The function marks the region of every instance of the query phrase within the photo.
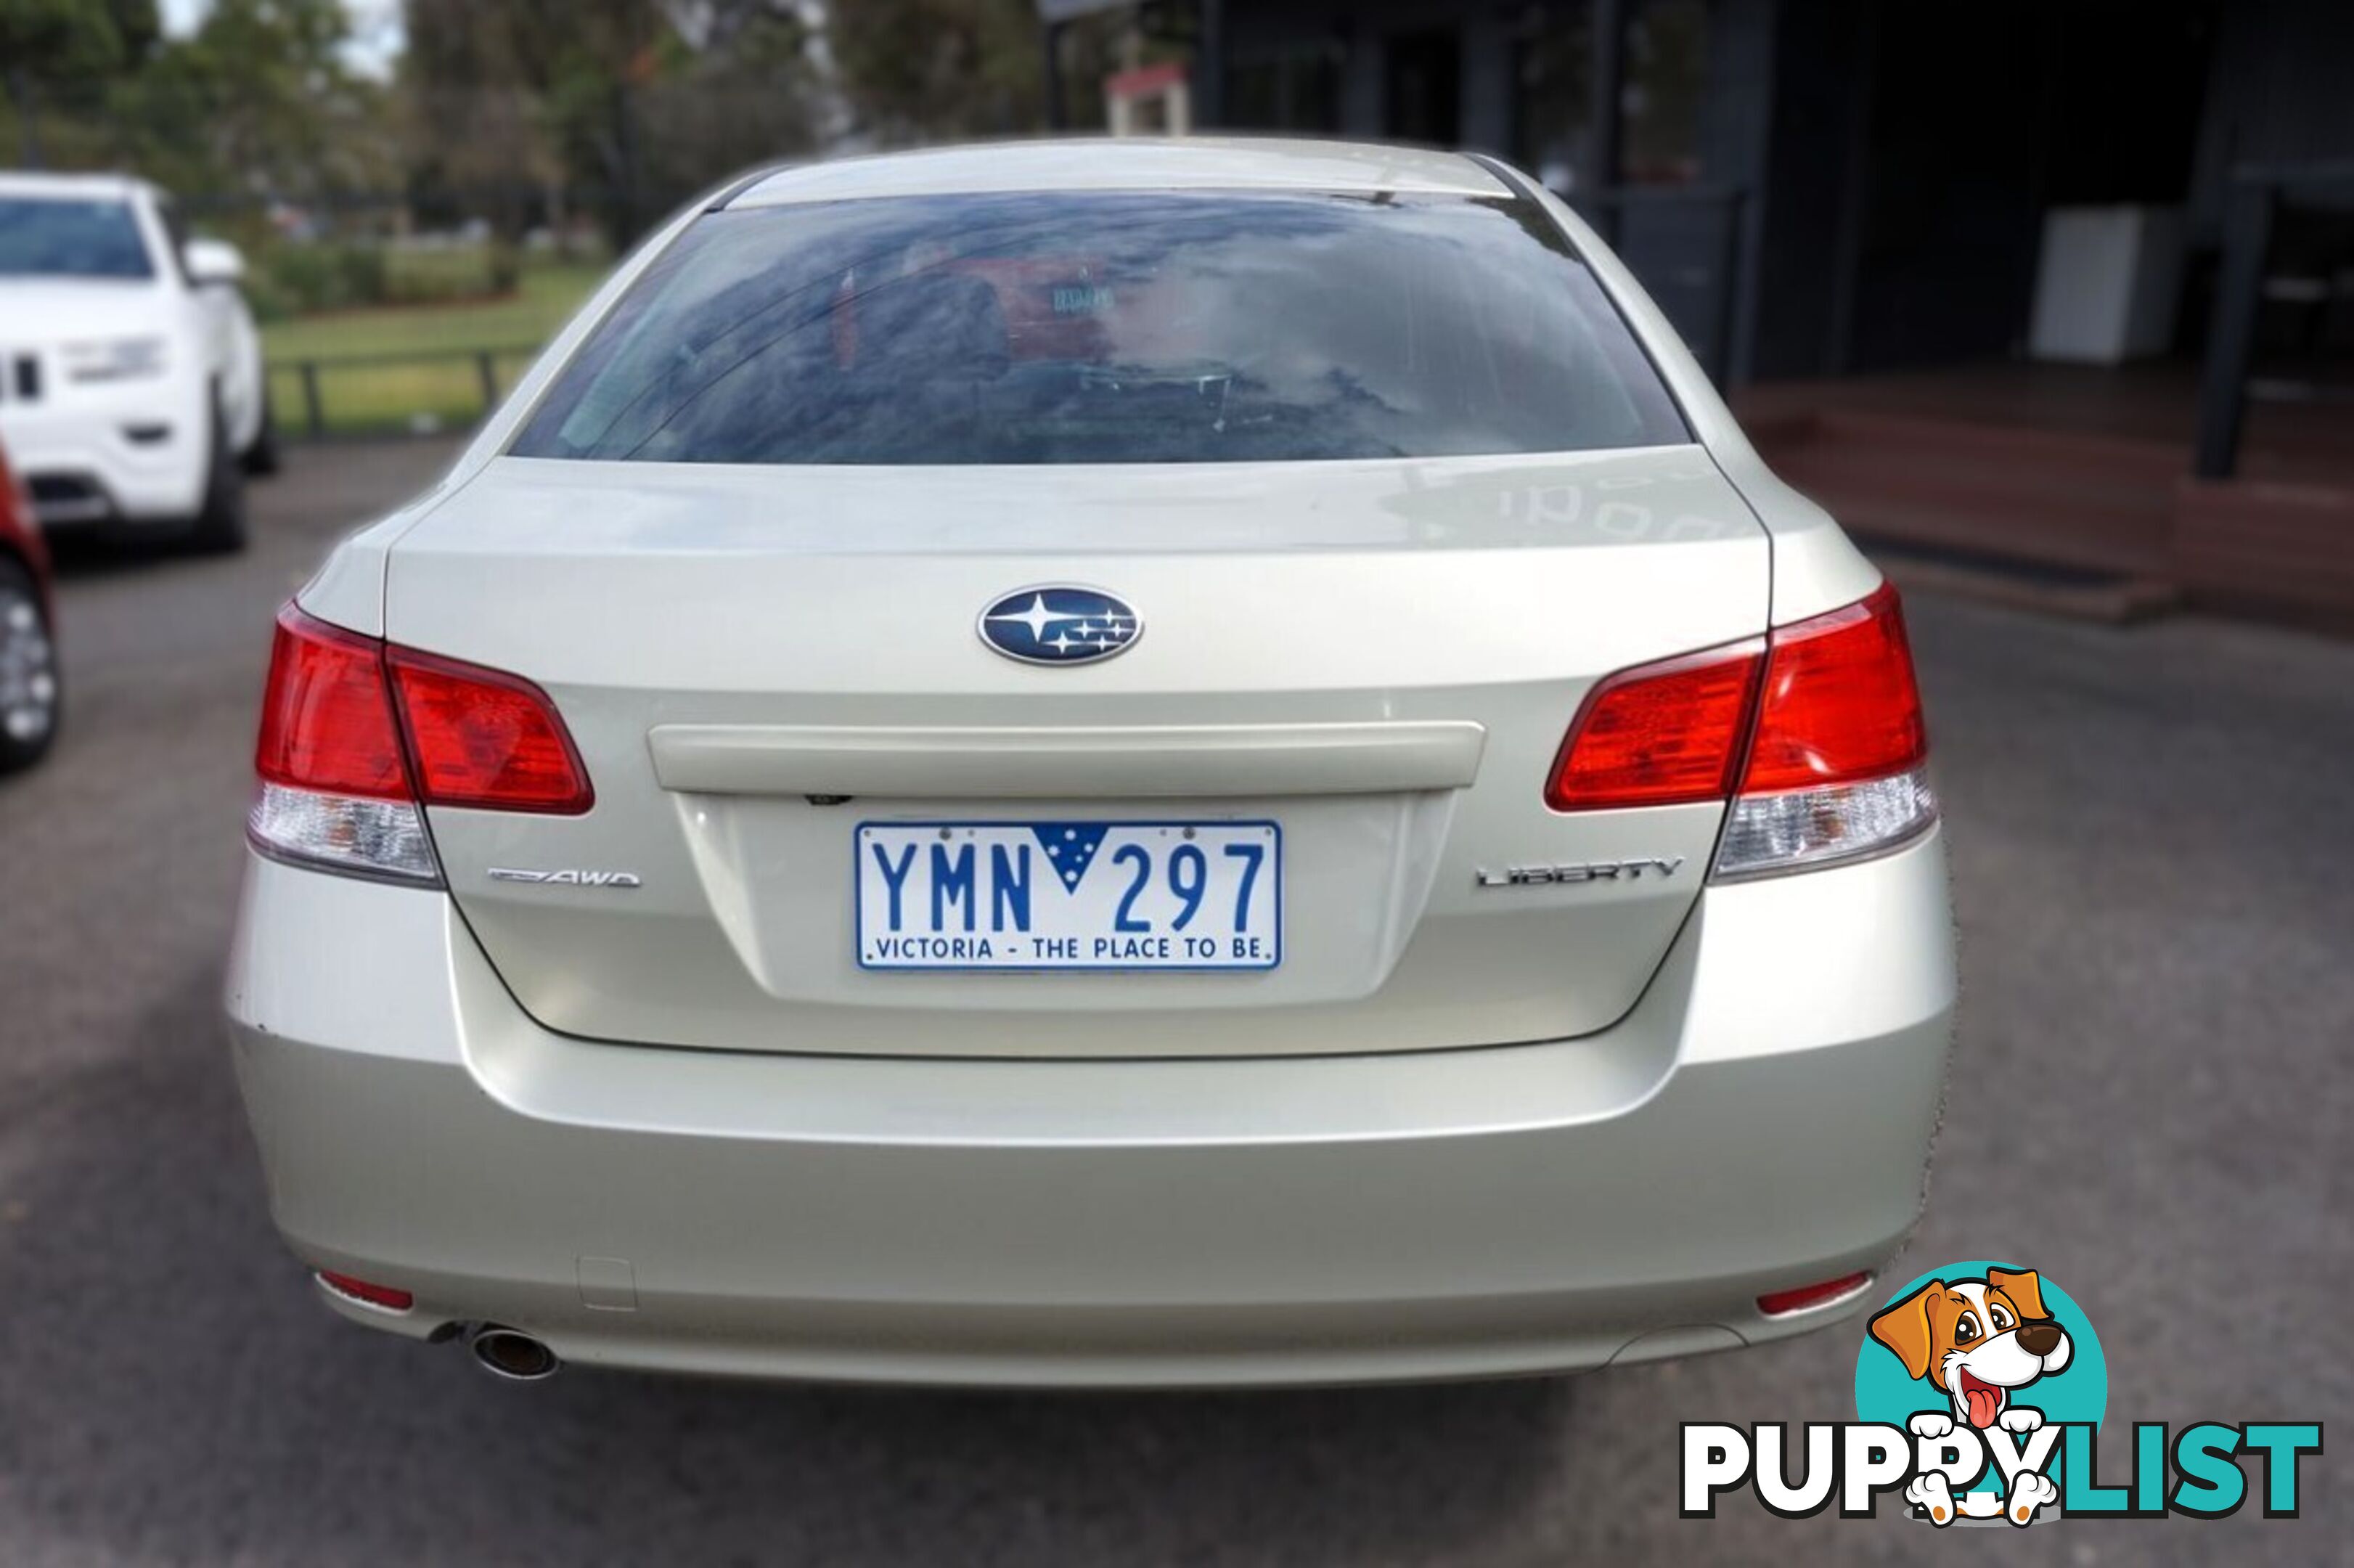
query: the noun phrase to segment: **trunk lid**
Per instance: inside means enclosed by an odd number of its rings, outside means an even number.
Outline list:
[[[453,897],[514,995],[545,1025],[579,1036],[705,1048],[959,1055],[1158,1056],[1417,1049],[1568,1037],[1609,1025],[1638,998],[1699,893],[1723,812],[1720,804],[1557,815],[1542,800],[1549,768],[1588,687],[1615,669],[1761,633],[1768,617],[1768,545],[1747,507],[1698,447],[1555,456],[1164,467],[758,468],[500,459],[399,540],[388,557],[385,632],[393,641],[526,675],[556,701],[594,780],[596,807],[577,819],[434,808],[429,821]],[[1282,853],[1279,967],[1231,973],[900,972],[861,968],[853,847],[862,823],[1273,823]],[[983,609],[1028,583],[1094,584],[1129,600],[1147,631],[1104,662],[1046,668],[999,657],[975,633]],[[1637,863],[1645,872],[1554,884],[1481,885],[1483,868]]]

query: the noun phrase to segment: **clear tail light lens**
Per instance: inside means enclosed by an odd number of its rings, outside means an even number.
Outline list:
[[[1737,798],[1718,848],[1713,874],[1726,879],[1814,866],[1876,853],[1909,840],[1935,821],[1938,805],[1922,769],[1914,769],[1882,779]]]
[[[1885,585],[1858,603],[1774,630],[1768,638],[1621,672],[1597,683],[1565,742],[1545,792],[1549,807],[1564,811],[1667,805],[1733,798],[1713,874],[1730,878],[1811,867],[1879,852],[1914,837],[1936,820],[1937,806],[1925,777],[1926,736],[1898,597]]]
[[[274,857],[361,874],[439,885],[441,876],[419,809],[414,803],[376,800],[292,788],[262,781],[248,814],[248,835],[257,847]]]
[[[264,853],[327,869],[429,885],[441,880],[421,809],[428,805],[573,814],[588,810],[594,799],[569,736],[544,693],[516,677],[401,649],[315,620],[290,604],[279,615],[255,759],[259,786],[248,820],[249,836]]]

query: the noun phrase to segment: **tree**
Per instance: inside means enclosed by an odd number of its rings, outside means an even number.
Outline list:
[[[540,193],[554,219],[561,219],[566,169],[544,122],[546,67],[538,52],[527,47],[541,31],[520,14],[525,7],[466,0],[407,0],[407,48],[398,64],[398,86],[408,184],[429,207],[470,206],[512,239],[525,226],[531,193]]]
[[[0,0],[0,85],[5,87],[24,164],[39,167],[45,161],[41,120],[46,103],[69,111],[88,111],[103,94],[107,84],[131,71],[152,52],[162,34],[154,0]]]
[[[304,200],[336,192],[383,188],[398,165],[379,128],[385,112],[383,88],[353,73],[341,57],[350,26],[340,0],[214,0],[193,37],[165,44],[137,78],[117,84],[111,98],[113,119],[124,130],[139,167],[161,182],[186,191]]]
[[[702,0],[669,8],[673,33],[657,52],[655,69],[631,84],[637,170],[644,192],[665,208],[748,166],[776,162],[806,154],[818,141],[825,90],[811,59],[813,31],[795,0]]]
[[[827,14],[828,39],[845,96],[861,126],[888,143],[1010,134],[1036,128],[1043,121],[1041,25],[1033,0],[835,0]]]
[[[381,187],[398,165],[381,133],[382,89],[351,72],[341,57],[349,26],[340,0],[212,0],[192,37],[164,38],[154,0],[0,0],[0,49],[26,161],[70,167],[128,167],[187,196],[218,199],[312,198],[326,191]]]
[[[658,210],[742,165],[800,153],[814,142],[822,90],[810,59],[810,28],[797,0],[412,0],[401,85],[408,101],[412,162],[421,176],[454,190],[540,185],[554,204],[564,186],[598,202],[616,244],[629,241]]]

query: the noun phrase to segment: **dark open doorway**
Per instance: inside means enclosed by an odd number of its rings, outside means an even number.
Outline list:
[[[1395,34],[1386,41],[1384,134],[1394,140],[1451,146],[1459,142],[1461,132],[1461,47],[1458,34],[1451,28]]]
[[[1831,369],[1852,372],[2016,353],[2025,340],[2046,211],[2052,207],[2129,203],[2180,205],[2190,189],[2211,8],[2201,0],[2083,0],[2063,6],[1995,0],[1987,4],[1874,7],[1870,16],[1868,98],[1846,262],[1853,286]]]

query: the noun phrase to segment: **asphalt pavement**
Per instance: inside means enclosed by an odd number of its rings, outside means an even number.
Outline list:
[[[982,1395],[706,1383],[576,1371],[531,1389],[493,1383],[460,1354],[366,1333],[329,1316],[275,1239],[215,1016],[238,868],[253,715],[272,612],[338,533],[427,482],[449,449],[424,445],[306,450],[257,494],[257,545],[229,560],[72,551],[61,582],[67,730],[45,768],[0,786],[0,1566],[125,1563],[1493,1563],[1913,1561],[1930,1531],[1904,1520],[1784,1521],[1737,1498],[1712,1522],[1676,1518],[1677,1423],[1849,1418],[1861,1323],[1766,1350],[1563,1380],[1379,1390],[1204,1395]],[[1911,601],[1956,868],[1965,998],[1935,1190],[1904,1269],[1991,1255],[2037,1266],[2091,1313],[2109,1359],[2109,1420],[2347,1420],[2354,1412],[2348,1310],[2354,1294],[2354,644],[2187,616],[2121,630],[1919,594]],[[2064,1519],[1943,1549],[2034,1562],[2354,1562],[2347,1436],[2305,1467],[2305,1520],[2105,1523]]]

